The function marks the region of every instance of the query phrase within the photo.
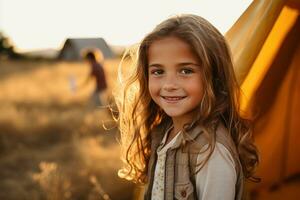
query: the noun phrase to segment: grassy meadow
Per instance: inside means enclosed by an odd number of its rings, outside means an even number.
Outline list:
[[[84,88],[72,92],[70,84],[71,79],[78,84],[82,83],[89,72],[88,64],[82,62],[74,63],[47,61],[0,61],[0,199],[6,200],[19,199],[29,200],[42,199],[52,200],[75,199],[86,199],[90,200],[103,199],[132,199],[133,193],[133,185],[117,176],[117,171],[121,165],[117,128],[108,109],[90,106],[88,100],[94,86],[92,82]],[[111,92],[114,88],[117,78],[118,59],[105,61],[105,70],[109,87],[104,97],[108,102],[111,97]]]

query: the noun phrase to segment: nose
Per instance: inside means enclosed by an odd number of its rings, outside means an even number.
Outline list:
[[[179,88],[178,86],[178,82],[176,78],[177,77],[173,75],[169,75],[167,76],[166,76],[164,81],[162,89],[168,91],[173,91],[178,89]]]

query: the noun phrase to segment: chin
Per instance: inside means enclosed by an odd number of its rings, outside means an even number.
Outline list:
[[[168,116],[173,118],[174,117],[180,117],[184,115],[184,113],[172,112],[168,111],[170,112],[166,111],[165,112]]]

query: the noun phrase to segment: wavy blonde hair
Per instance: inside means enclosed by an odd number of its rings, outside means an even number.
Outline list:
[[[140,183],[145,183],[147,180],[147,165],[150,157],[151,135],[152,130],[160,124],[170,122],[170,117],[165,114],[152,100],[148,90],[148,51],[150,46],[153,42],[166,37],[174,36],[184,41],[189,44],[192,51],[198,58],[201,62],[201,69],[203,76],[204,94],[197,117],[194,122],[200,124],[208,130],[218,122],[222,122],[228,130],[236,146],[241,163],[244,175],[248,179],[255,180],[253,175],[255,167],[258,163],[258,152],[252,140],[251,121],[246,119],[241,116],[239,103],[240,89],[235,77],[233,66],[229,49],[224,37],[216,28],[203,18],[195,15],[188,14],[172,17],[162,22],[150,33],[142,40],[138,47],[135,59],[134,69],[131,74],[123,83],[123,87],[121,95],[116,98],[119,114],[118,119],[120,130],[124,166],[119,172],[119,176]],[[206,160],[208,160],[214,148],[215,142],[215,134],[207,134],[210,142],[208,150],[209,154]],[[128,58],[128,53],[123,58]]]

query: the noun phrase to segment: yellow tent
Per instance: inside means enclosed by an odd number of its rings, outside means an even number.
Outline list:
[[[255,0],[233,26],[225,35],[228,40],[232,50],[235,66],[236,75],[244,93],[242,104],[243,109],[255,119],[254,134],[255,140],[260,152],[261,161],[256,174],[262,178],[262,182],[258,184],[252,184],[250,189],[256,197],[252,199],[300,199],[300,157],[298,153],[300,146],[300,95],[299,91],[300,83],[300,20],[299,16],[300,6],[300,1],[268,0],[261,1]]]

